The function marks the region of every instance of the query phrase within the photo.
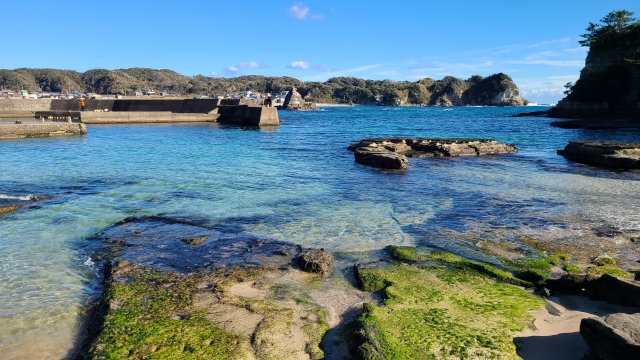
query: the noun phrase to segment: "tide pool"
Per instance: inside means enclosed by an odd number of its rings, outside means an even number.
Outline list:
[[[291,242],[335,252],[378,249],[388,245],[430,245],[461,253],[483,241],[521,241],[523,236],[533,237],[539,242],[618,252],[612,255],[634,263],[640,255],[631,244],[621,244],[621,237],[598,235],[603,227],[640,236],[640,172],[622,172],[572,163],[555,153],[570,140],[640,141],[640,130],[591,131],[550,128],[551,118],[510,118],[526,108],[507,107],[419,108],[365,107],[324,107],[318,111],[280,112],[281,126],[276,129],[258,129],[209,124],[135,125],[88,126],[87,136],[0,141],[0,203],[22,203],[23,209],[0,218],[0,353],[5,358],[63,358],[71,353],[81,332],[83,316],[99,295],[99,268],[91,257],[90,237],[104,228],[131,216],[158,215],[201,219],[237,228],[238,234]],[[518,154],[482,157],[410,159],[407,172],[385,172],[357,164],[347,146],[363,138],[389,136],[491,138],[518,146]]]

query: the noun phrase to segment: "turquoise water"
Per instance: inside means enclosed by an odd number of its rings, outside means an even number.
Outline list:
[[[8,140],[0,141],[0,203],[24,203],[24,209],[0,218],[0,353],[17,358],[64,357],[72,348],[84,311],[98,293],[98,271],[86,248],[89,236],[129,216],[162,214],[236,225],[240,233],[337,251],[376,249],[391,244],[425,244],[462,251],[472,237],[515,241],[523,234],[549,241],[594,248],[601,246],[599,237],[592,236],[594,228],[612,226],[629,234],[640,233],[640,172],[616,172],[569,162],[555,153],[573,139],[640,141],[639,130],[591,131],[550,128],[550,118],[510,118],[524,108],[426,108],[332,107],[313,112],[280,112],[283,123],[278,129],[264,130],[209,124],[88,126],[88,135],[79,137]],[[410,159],[406,173],[382,172],[355,163],[347,145],[362,138],[383,136],[492,138],[519,146],[515,155],[463,158]],[[636,249],[622,246],[616,255],[633,262],[639,258]]]

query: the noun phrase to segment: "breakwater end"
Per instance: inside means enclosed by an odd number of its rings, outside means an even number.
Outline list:
[[[79,135],[86,134],[87,130],[85,124],[59,123],[48,123],[46,124],[14,124],[0,125],[0,139],[9,139],[22,138],[37,137],[60,136]]]

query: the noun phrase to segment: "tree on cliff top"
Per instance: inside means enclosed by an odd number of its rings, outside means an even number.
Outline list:
[[[626,10],[612,11],[600,20],[601,24],[589,23],[586,34],[580,35],[585,39],[578,42],[583,46],[590,47],[591,50],[599,50],[615,48],[616,49],[624,49],[630,46],[636,46],[640,44],[640,23],[633,17],[634,13]]]

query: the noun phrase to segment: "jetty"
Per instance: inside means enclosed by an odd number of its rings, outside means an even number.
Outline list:
[[[0,118],[29,118],[57,120],[77,120],[85,124],[153,123],[215,122],[241,125],[260,126],[280,126],[276,107],[266,107],[242,103],[241,99],[85,99],[83,108],[78,100],[44,99],[31,100],[23,99],[6,99],[0,101]]]

